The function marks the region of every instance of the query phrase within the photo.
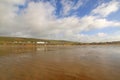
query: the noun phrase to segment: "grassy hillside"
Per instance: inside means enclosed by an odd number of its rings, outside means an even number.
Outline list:
[[[14,37],[0,37],[0,42],[8,42],[21,41],[25,42],[29,41],[30,42],[34,42],[43,41],[48,43],[49,44],[55,45],[58,44],[78,44],[78,42],[74,42],[61,40],[50,40],[42,39],[28,38]]]
[[[27,41],[31,42],[35,42],[42,41],[49,43],[47,44],[56,45],[66,44],[69,45],[100,45],[113,44],[120,44],[120,41],[106,42],[94,43],[96,42],[92,43],[84,43],[76,42],[61,40],[52,40],[42,39],[28,38],[14,37],[0,37],[0,43],[5,42],[12,42],[16,41],[29,42]]]

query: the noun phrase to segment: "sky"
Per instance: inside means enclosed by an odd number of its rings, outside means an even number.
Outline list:
[[[86,42],[101,42],[116,41],[120,41],[120,0],[0,0],[0,36],[20,37],[34,38],[43,39],[65,40],[71,41]]]

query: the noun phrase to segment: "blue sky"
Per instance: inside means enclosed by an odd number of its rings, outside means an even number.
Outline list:
[[[3,36],[9,36],[28,37],[38,38],[53,39],[57,39],[74,41],[85,42],[98,42],[115,41],[119,41],[120,39],[120,35],[119,37],[120,31],[120,0],[17,0],[19,1],[11,0],[12,1],[6,0],[1,0],[0,3],[0,13],[1,11],[0,16],[1,17],[0,22],[0,35]],[[10,30],[7,29],[10,28]]]

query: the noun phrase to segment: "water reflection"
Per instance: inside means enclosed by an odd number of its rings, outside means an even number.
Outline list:
[[[4,48],[0,48],[0,54],[4,54],[0,56],[0,80],[119,80],[120,78],[120,62],[119,64],[120,58],[120,50],[119,52],[120,47],[118,46],[61,46],[57,47],[52,46],[49,46],[45,47],[14,47]]]
[[[0,47],[0,56],[8,55],[11,54],[9,55],[14,54],[20,54],[23,53],[21,54],[26,53],[32,53],[36,52],[36,47],[26,47],[22,46],[12,47],[8,46],[10,47]]]

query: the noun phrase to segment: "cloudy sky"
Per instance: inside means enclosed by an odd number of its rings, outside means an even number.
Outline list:
[[[72,41],[89,42],[95,42],[114,41],[120,41],[120,0],[0,0],[0,36],[8,36],[27,37],[36,38],[49,39],[53,39],[68,40]]]

